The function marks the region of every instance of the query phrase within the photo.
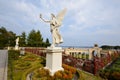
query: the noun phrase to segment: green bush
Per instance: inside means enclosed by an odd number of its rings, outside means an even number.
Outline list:
[[[48,69],[40,68],[34,71],[33,80],[51,80],[48,78],[51,78],[50,73],[50,71]]]
[[[50,71],[48,69],[40,68],[38,71],[39,75],[38,73],[38,77],[44,77],[50,75]]]
[[[113,79],[114,80],[120,80],[120,72],[113,72],[111,75]]]
[[[19,51],[11,50],[9,50],[8,54],[9,52],[8,56],[8,60],[18,60],[20,53]]]
[[[43,79],[48,80],[72,80],[73,77],[76,71],[76,69],[67,65],[63,64],[64,71],[60,71],[62,70],[56,72],[53,76],[50,76],[50,71],[47,69],[41,68],[37,70],[34,71],[33,80],[39,80]],[[45,79],[46,78],[48,79]]]
[[[18,60],[19,58],[19,54],[20,56],[19,51],[9,50],[8,53],[8,78],[7,76],[8,80],[14,80],[14,76],[13,78],[14,72],[14,61]]]
[[[100,70],[99,74],[102,78],[110,80],[120,80],[120,56],[112,65],[103,70]]]
[[[42,57],[40,58],[42,59],[40,63],[41,64],[44,66],[46,66],[46,59]]]

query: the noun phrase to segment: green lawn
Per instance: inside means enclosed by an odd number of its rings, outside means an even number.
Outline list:
[[[19,51],[15,51],[11,50],[13,51],[9,51],[8,57],[9,55],[8,60],[8,80],[12,80],[10,79],[15,80],[26,80],[26,78],[27,74],[31,72],[32,71],[37,68],[42,67],[41,63],[43,59],[36,55],[30,53],[26,53],[24,56],[18,57],[20,56]]]
[[[98,76],[95,76],[93,75],[80,70],[78,70],[80,76],[79,80],[104,80]]]

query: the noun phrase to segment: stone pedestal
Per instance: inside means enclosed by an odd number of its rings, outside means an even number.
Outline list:
[[[25,50],[24,49],[26,48],[22,47],[20,51],[20,55],[25,55]]]
[[[17,45],[15,45],[15,50],[19,50],[19,46]]]
[[[10,49],[9,45],[7,49],[10,50]]]
[[[59,70],[63,70],[62,65],[62,53],[63,51],[61,47],[57,47],[51,48],[53,47],[48,47],[47,49],[46,62],[46,67],[45,68],[50,70],[50,74],[53,76],[55,72]]]

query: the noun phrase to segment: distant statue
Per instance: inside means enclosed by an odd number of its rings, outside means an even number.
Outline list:
[[[62,25],[62,21],[66,12],[66,9],[62,10],[56,17],[54,14],[51,14],[51,20],[49,21],[47,21],[42,18],[42,14],[40,14],[40,17],[44,22],[49,23],[50,23],[50,29],[52,30],[50,30],[52,35],[52,39],[53,41],[51,47],[55,47],[56,43],[58,46],[58,44],[63,43],[63,39],[59,32],[59,29],[58,28]]]
[[[17,37],[16,41],[16,45],[20,44],[19,43],[19,37]]]

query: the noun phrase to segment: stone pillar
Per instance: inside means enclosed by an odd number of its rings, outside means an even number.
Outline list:
[[[20,51],[20,55],[25,55],[25,48],[23,46]]]
[[[101,58],[101,52],[102,48],[99,48],[98,51],[98,57]]]
[[[82,53],[81,54],[80,52],[79,57],[82,58]]]
[[[86,54],[85,52],[84,57],[86,60]]]
[[[89,60],[93,59],[92,58],[92,51],[93,50],[89,49]]]
[[[62,53],[63,51],[61,47],[57,47],[51,48],[53,47],[48,47],[47,50],[46,61],[46,65],[45,69],[49,69],[50,70],[50,74],[53,76],[55,72],[59,70],[63,70],[62,65]]]

